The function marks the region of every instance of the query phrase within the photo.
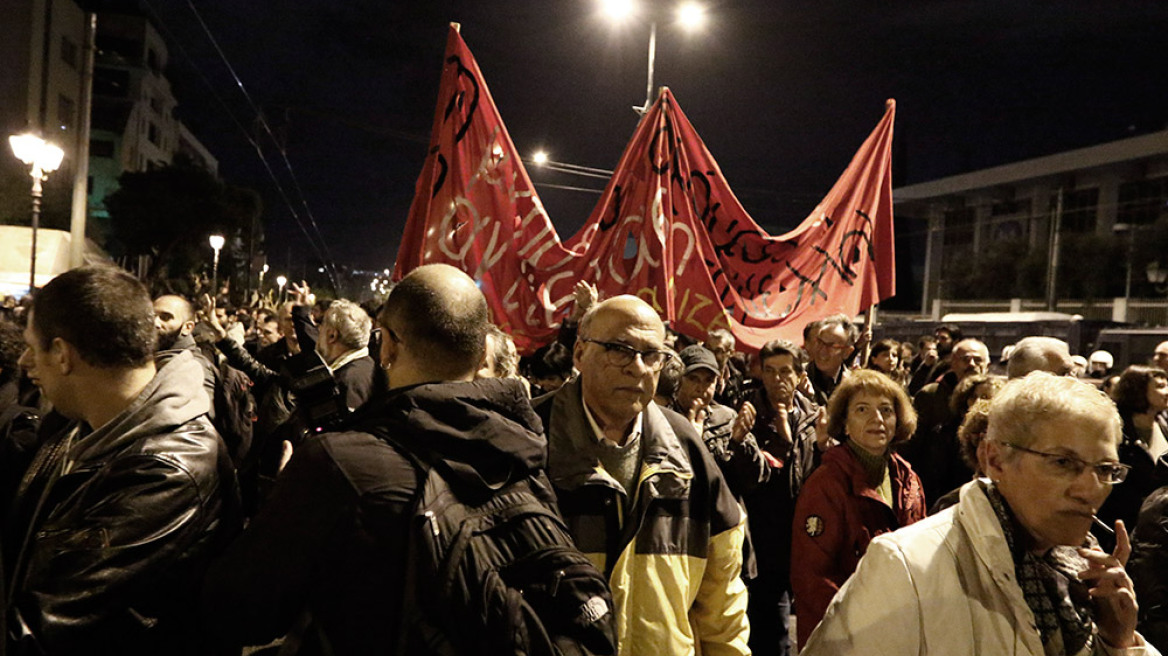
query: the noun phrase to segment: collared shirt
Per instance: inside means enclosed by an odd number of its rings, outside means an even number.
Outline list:
[[[331,364],[326,362],[325,365],[331,373],[334,373],[348,363],[369,355],[369,350],[367,346],[362,348],[349,351],[340,356]]]
[[[623,444],[617,444],[606,438],[603,431],[591,412],[586,402],[582,402],[584,413],[592,429],[598,444],[598,456],[606,472],[620,484],[626,494],[626,507],[634,495],[641,462],[641,437],[643,430],[643,413],[637,414]]]

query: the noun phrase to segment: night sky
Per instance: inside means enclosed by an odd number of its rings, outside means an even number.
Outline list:
[[[792,228],[811,211],[879,120],[887,97],[898,101],[894,166],[898,186],[1163,129],[1168,120],[1168,3],[1115,1],[918,1],[739,0],[707,3],[710,22],[702,33],[689,34],[672,24],[671,2],[654,3],[659,19],[656,84],[669,86],[754,220],[775,233]],[[195,0],[208,28],[282,140],[310,209],[338,263],[377,269],[391,267],[429,138],[448,22],[459,21],[515,144],[525,158],[541,147],[556,161],[613,169],[637,122],[632,106],[644,102],[648,33],[647,21],[616,29],[599,15],[596,0],[479,0],[471,2],[376,0],[303,0],[258,3],[235,0]],[[182,118],[220,160],[220,173],[228,183],[254,187],[265,196],[269,259],[276,267],[312,252],[236,121],[253,131],[258,121],[185,0],[148,0],[171,46],[170,73]],[[600,194],[549,188],[540,183],[602,189],[603,180],[561,176],[528,168],[561,238],[572,235],[587,217]],[[299,213],[305,213],[278,151],[268,143],[264,151]]]

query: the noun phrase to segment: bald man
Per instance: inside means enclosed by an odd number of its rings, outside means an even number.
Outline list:
[[[389,395],[366,410],[366,419],[352,432],[327,433],[305,440],[278,478],[272,495],[246,531],[208,575],[202,600],[207,626],[225,646],[264,644],[293,629],[306,640],[298,653],[370,654],[391,652],[426,653],[400,631],[418,627],[419,622],[403,622],[403,613],[417,620],[419,608],[402,606],[408,563],[418,555],[407,552],[412,530],[423,528],[413,520],[420,473],[408,453],[421,454],[443,473],[451,488],[487,498],[510,482],[527,480],[551,496],[550,487],[540,474],[546,459],[546,444],[521,382],[514,379],[474,379],[483,361],[489,315],[486,300],[469,276],[448,265],[426,265],[411,272],[393,289],[376,321],[383,335],[379,360],[388,373]],[[304,611],[310,612],[311,626],[293,627]],[[468,625],[461,639],[480,639]],[[453,653],[473,653],[460,648]]]
[[[749,653],[745,587],[740,578],[745,519],[711,456],[687,419],[652,402],[659,372],[669,358],[664,346],[665,330],[660,317],[648,304],[633,296],[617,296],[593,306],[581,321],[573,359],[580,376],[536,404],[548,433],[549,473],[565,518],[580,549],[605,571],[613,588],[621,656]]]

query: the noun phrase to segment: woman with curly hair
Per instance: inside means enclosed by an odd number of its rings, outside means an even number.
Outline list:
[[[793,525],[791,582],[795,597],[799,643],[803,645],[819,622],[834,594],[855,569],[872,538],[925,518],[925,502],[919,478],[906,461],[892,451],[895,446],[910,439],[916,427],[916,414],[904,389],[885,375],[872,370],[857,370],[843,380],[828,401],[826,432],[840,444],[824,453],[820,467],[809,477],[797,500]]]

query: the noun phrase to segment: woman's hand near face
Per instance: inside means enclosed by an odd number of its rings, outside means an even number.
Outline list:
[[[1088,569],[1078,573],[1078,578],[1091,584],[1089,592],[1095,603],[1097,625],[1100,636],[1111,646],[1117,648],[1127,648],[1137,644],[1135,634],[1138,616],[1138,608],[1132,581],[1124,569],[1131,552],[1131,543],[1122,519],[1115,523],[1116,547],[1111,555],[1100,550],[1080,548],[1078,553],[1088,561]]]

